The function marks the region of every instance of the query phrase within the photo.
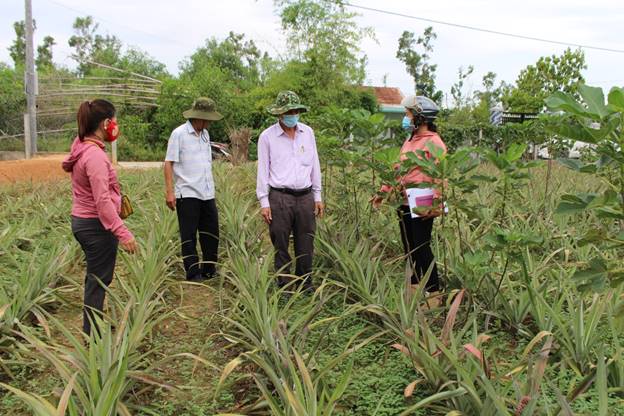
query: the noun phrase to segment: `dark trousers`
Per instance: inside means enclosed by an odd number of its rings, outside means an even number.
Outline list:
[[[104,286],[108,287],[112,281],[116,260],[118,245],[118,239],[109,231],[105,230],[98,218],[82,218],[72,217],[72,232],[84,252],[86,260],[86,271],[84,293],[83,331],[87,334],[91,334],[91,322],[95,323],[95,316],[102,317],[103,306],[106,292]]]
[[[187,279],[193,278],[202,275],[209,278],[216,273],[216,264],[218,257],[219,233],[218,211],[215,199],[207,200],[202,200],[195,198],[178,198],[176,202],[176,208],[182,245],[182,256]],[[203,261],[199,262],[197,250],[197,238],[198,232]]]
[[[414,272],[411,279],[412,284],[417,284],[425,275],[432,264],[434,264],[426,286],[426,291],[436,291],[440,290],[440,286],[437,267],[430,244],[434,219],[411,218],[408,206],[402,205],[397,211],[399,218],[399,222],[402,242],[404,247],[405,254],[409,254],[410,263]]]
[[[290,236],[293,235],[294,239],[295,265],[295,275],[304,278],[303,286],[311,286],[311,277],[314,246],[314,238],[316,227],[314,194],[310,193],[300,196],[296,196],[272,190],[269,195],[272,218],[269,228],[271,240],[276,251],[274,262],[276,271],[290,275],[291,269],[290,265],[292,260],[289,251]],[[287,283],[286,279],[280,277],[277,283],[281,286]]]

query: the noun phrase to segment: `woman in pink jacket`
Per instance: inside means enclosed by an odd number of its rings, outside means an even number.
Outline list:
[[[405,253],[409,258],[413,273],[411,279],[411,284],[417,284],[426,274],[431,267],[431,271],[425,289],[430,292],[436,292],[440,290],[440,282],[434,256],[430,246],[434,218],[440,215],[440,209],[433,208],[416,218],[412,218],[406,197],[403,203],[398,210],[400,230]],[[446,147],[438,134],[434,122],[439,111],[438,106],[429,98],[422,96],[409,96],[404,99],[402,104],[406,109],[405,116],[402,123],[404,130],[410,134],[401,148],[401,162],[405,161],[409,152],[424,151],[427,158],[431,157],[427,146],[431,144],[442,149],[446,152]],[[423,183],[431,184],[434,199],[438,199],[441,193],[433,179],[425,174],[418,168],[414,168],[402,177],[397,178],[401,190],[407,189]],[[378,208],[383,200],[383,196],[378,195],[372,199],[373,207]],[[392,187],[388,185],[384,185],[381,190],[383,194],[391,191]]]
[[[71,147],[71,154],[61,163],[65,172],[71,172],[72,186],[72,232],[85,254],[87,266],[85,281],[84,298],[83,329],[87,335],[91,334],[91,328],[96,316],[101,317],[105,295],[105,289],[112,281],[119,242],[128,253],[133,253],[137,250],[136,240],[120,218],[121,200],[120,188],[116,173],[105,151],[105,142],[113,142],[120,135],[113,104],[105,100],[99,99],[81,103],[77,114],[78,134]]]

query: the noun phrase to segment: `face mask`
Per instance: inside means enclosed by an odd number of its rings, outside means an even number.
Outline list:
[[[299,114],[294,114],[296,115],[284,115],[282,119],[283,124],[288,127],[292,128],[296,126],[299,119]]]
[[[403,120],[402,121],[402,127],[405,131],[409,132],[413,130],[412,120],[407,116],[404,116]]]
[[[113,142],[118,138],[120,134],[120,130],[118,125],[116,121],[111,119],[106,129],[107,137],[107,141],[109,142]]]

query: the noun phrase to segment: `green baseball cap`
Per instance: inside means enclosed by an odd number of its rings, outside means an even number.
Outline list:
[[[211,99],[206,97],[198,97],[194,102],[192,108],[183,112],[183,116],[187,119],[197,119],[204,120],[215,121],[223,119],[222,115],[216,111],[216,106],[215,102]]]
[[[308,107],[301,104],[299,96],[295,92],[291,91],[281,91],[278,95],[274,104],[267,109],[270,114],[276,115],[280,115],[292,110],[296,109],[302,112],[308,111]]]

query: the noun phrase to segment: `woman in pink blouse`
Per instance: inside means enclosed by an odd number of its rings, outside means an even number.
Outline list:
[[[431,237],[434,218],[440,215],[440,209],[434,208],[413,219],[404,190],[423,183],[430,184],[433,191],[433,198],[438,199],[441,194],[435,181],[416,167],[403,176],[397,178],[399,189],[403,192],[405,199],[397,211],[399,218],[400,231],[405,253],[409,257],[412,270],[411,283],[416,284],[431,270],[426,286],[427,292],[436,292],[440,290],[440,283],[435,259],[430,246]],[[410,134],[401,148],[401,162],[407,160],[407,153],[418,151],[424,151],[426,157],[430,157],[428,146],[431,144],[442,149],[446,152],[446,146],[438,134],[434,122],[439,111],[438,106],[429,98],[422,96],[411,96],[405,98],[401,104],[407,109],[402,123],[404,130]],[[383,196],[377,194],[372,201],[374,207],[378,208],[383,200]],[[383,185],[380,193],[389,193],[392,189],[391,185]]]
[[[116,259],[118,244],[129,253],[134,253],[138,247],[132,234],[125,225],[119,215],[121,207],[121,193],[116,173],[105,151],[105,142],[113,142],[120,135],[113,104],[105,100],[84,101],[80,106],[77,114],[78,134],[72,145],[70,154],[62,163],[63,170],[71,173],[72,187],[72,232],[85,254],[87,266],[85,281],[84,298],[83,331],[89,335],[96,316],[101,317],[105,295],[105,289],[112,281]]]

